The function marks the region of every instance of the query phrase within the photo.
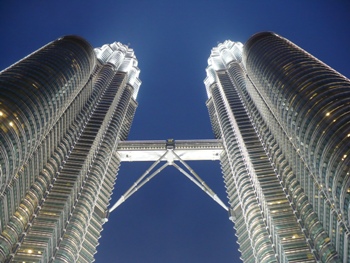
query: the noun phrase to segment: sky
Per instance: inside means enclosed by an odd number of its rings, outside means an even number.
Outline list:
[[[287,38],[344,75],[350,77],[350,54],[349,50],[350,30],[350,2],[346,0],[324,1],[320,0],[270,1],[229,0],[203,1],[182,0],[172,1],[140,0],[116,1],[108,0],[92,1],[62,0],[58,1],[30,0],[25,1],[11,0],[0,0],[0,71],[44,45],[64,35],[81,35],[95,47],[118,40],[134,49],[141,71],[140,77],[142,84],[137,99],[139,104],[128,140],[212,139],[213,135],[205,103],[207,98],[203,81],[211,48],[227,39],[244,43],[253,34],[262,31],[273,31]],[[229,220],[227,212],[223,209],[173,167],[168,167],[132,196],[112,213],[104,227],[95,262],[156,262],[193,262],[212,263],[240,262],[233,225]],[[219,162],[190,162],[189,164],[227,205],[227,200]],[[118,175],[111,204],[115,202],[152,163],[122,163]]]

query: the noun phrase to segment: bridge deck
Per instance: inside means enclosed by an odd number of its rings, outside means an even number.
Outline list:
[[[120,141],[118,147],[118,154],[120,155],[121,161],[156,161],[163,155],[162,161],[169,161],[169,157],[176,159],[175,155],[169,154],[165,154],[168,149],[169,152],[174,151],[183,161],[200,160],[219,160],[223,148],[221,140],[175,140],[177,141],[169,140],[149,140],[144,141]]]

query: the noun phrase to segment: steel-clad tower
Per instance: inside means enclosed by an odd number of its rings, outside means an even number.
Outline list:
[[[137,106],[136,98],[141,84],[136,58],[132,49],[117,42],[94,49],[82,37],[66,36],[50,43],[0,73],[0,262],[93,262],[103,225],[111,212],[145,184],[168,166],[174,166],[228,212],[236,230],[242,259],[245,263],[266,262],[328,262],[350,262],[350,175],[350,81],[288,40],[274,33],[267,32],[254,35],[244,44],[226,41],[213,48],[209,58],[205,83],[208,99],[206,103],[216,140],[126,141]],[[229,200],[229,207],[221,200],[186,162],[193,160],[220,160]],[[122,161],[150,161],[154,162],[114,205],[108,206],[119,167]]]
[[[137,106],[136,98],[140,84],[137,62],[133,50],[119,43],[103,46],[94,50],[84,39],[74,36],[67,36],[52,42],[15,64],[1,72],[0,79],[0,219],[0,262],[92,262],[108,206],[120,161],[116,153],[118,142],[126,138]]]
[[[214,132],[217,138],[222,138],[224,149],[221,159],[223,173],[241,253],[244,262],[350,262],[349,248],[350,150],[350,84],[349,80],[283,37],[273,33],[266,32],[254,35],[244,44],[227,41],[213,48],[209,58],[205,83],[208,96],[207,104]]]

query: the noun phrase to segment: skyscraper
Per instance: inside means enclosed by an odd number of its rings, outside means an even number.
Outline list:
[[[208,97],[207,104],[214,133],[219,141],[132,141],[120,143],[126,139],[137,105],[136,99],[140,83],[137,61],[132,49],[117,42],[94,49],[84,40],[75,36],[64,37],[50,43],[2,72],[0,78],[0,262],[92,262],[102,227],[108,215],[107,209],[120,162],[154,160],[153,168],[161,161],[168,162],[148,177],[148,169],[112,209],[116,207],[146,182],[168,165],[174,166],[227,210],[235,226],[243,262],[350,262],[349,252],[350,134],[349,80],[289,41],[273,33],[255,34],[244,44],[227,41],[213,48],[208,64],[205,82]],[[184,161],[189,160],[208,160],[220,159],[230,205],[229,209]],[[177,165],[174,161],[180,161],[190,173]]]
[[[266,32],[254,35],[244,44],[226,41],[213,48],[208,60],[207,75],[205,82],[208,98],[207,105],[215,136],[223,140],[224,151],[221,158],[221,163],[231,208],[231,217],[234,221],[243,262],[350,262],[349,248],[350,150],[350,84],[349,80],[288,40],[274,33]]]
[[[67,36],[52,42],[15,64],[1,72],[0,79],[0,210],[0,262],[47,262],[51,261],[68,262],[92,262],[105,218],[107,209],[120,161],[116,153],[118,142],[126,138],[137,106],[136,99],[140,83],[137,62],[133,50],[119,43],[103,46],[94,50],[85,40],[75,36]]]

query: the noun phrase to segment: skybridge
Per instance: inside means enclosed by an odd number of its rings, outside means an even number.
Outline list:
[[[184,161],[205,160],[219,160],[221,152],[223,151],[222,140],[177,140],[169,139],[167,140],[127,141],[121,141],[118,145],[118,153],[122,162],[131,161],[157,161],[157,160],[170,162],[173,160],[179,161],[179,158]]]
[[[176,168],[192,182],[200,188],[222,207],[227,211],[229,210],[225,204],[189,165],[186,161],[215,161],[219,160],[223,149],[222,140],[179,140],[170,139],[166,140],[132,141],[119,141],[117,153],[122,162],[137,162],[144,161],[153,162],[151,165],[140,177],[119,199],[110,209],[109,212],[112,212],[134,193],[147,183],[168,166],[173,166]]]

